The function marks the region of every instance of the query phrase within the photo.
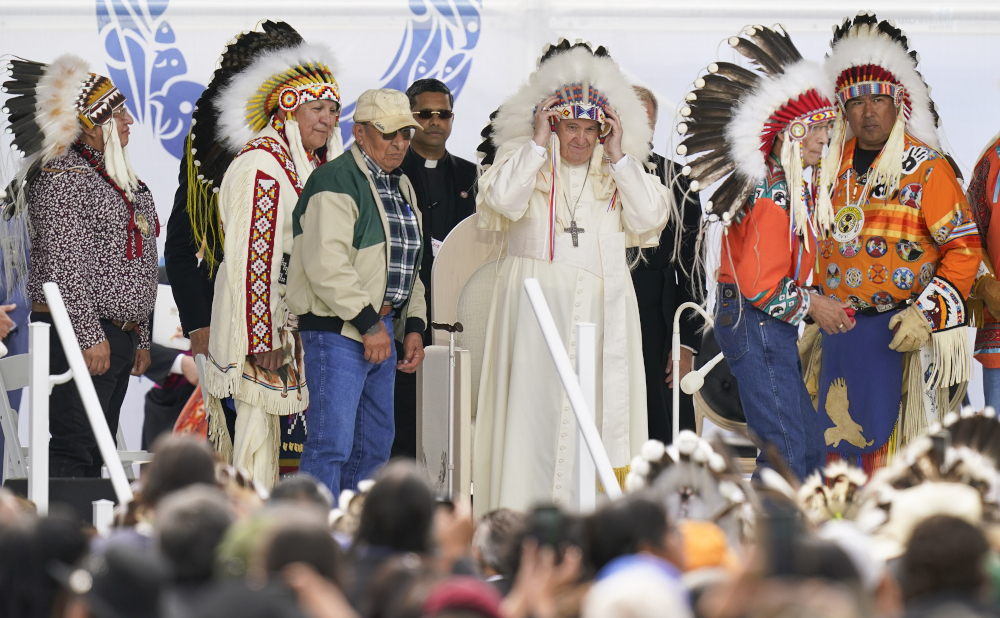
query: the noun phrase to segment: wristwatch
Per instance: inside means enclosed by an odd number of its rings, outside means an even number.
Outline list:
[[[382,325],[381,321],[379,321],[370,328],[368,330],[365,334],[367,336],[373,336],[379,333]]]

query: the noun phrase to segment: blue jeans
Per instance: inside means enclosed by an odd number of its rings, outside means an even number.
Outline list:
[[[1000,368],[995,369],[984,367],[982,369],[984,399],[985,397],[985,406],[991,406],[995,409],[1000,410]]]
[[[797,345],[798,330],[796,326],[771,317],[747,302],[733,284],[719,284],[715,316],[715,335],[732,374],[736,377],[748,429],[764,445],[773,444],[791,469],[801,480],[825,465],[826,447],[819,419],[803,380]],[[770,466],[763,450],[757,459],[757,478],[762,466]]]
[[[343,489],[357,490],[358,481],[367,479],[388,461],[394,436],[393,398],[396,367],[395,346],[389,358],[376,365],[365,360],[363,344],[337,333],[324,331],[301,331],[310,403],[307,413],[308,432],[300,463],[300,471],[310,474],[328,486],[336,499]],[[382,319],[387,330],[391,335],[393,327],[391,315]]]

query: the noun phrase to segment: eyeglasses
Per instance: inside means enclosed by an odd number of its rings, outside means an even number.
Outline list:
[[[414,127],[405,127],[389,133],[379,132],[385,141],[393,141],[399,133],[403,139],[407,141],[410,141],[414,135],[416,130]],[[365,125],[378,129],[370,123],[365,122]]]
[[[424,120],[431,119],[434,115],[438,115],[441,120],[447,120],[452,118],[454,114],[451,110],[431,110],[425,109],[417,112],[413,112],[414,116]]]

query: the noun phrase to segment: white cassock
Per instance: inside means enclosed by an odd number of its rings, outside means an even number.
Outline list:
[[[655,176],[647,173],[641,163],[627,156],[614,167],[604,159],[603,147],[598,143],[590,163],[572,166],[559,159],[554,254],[550,261],[549,223],[550,153],[540,154],[532,142],[525,140],[505,143],[498,152],[495,162],[480,178],[477,204],[480,228],[503,233],[508,256],[501,267],[491,303],[477,409],[473,476],[476,514],[503,507],[525,511],[541,501],[569,505],[575,500],[574,464],[577,431],[576,420],[523,287],[525,278],[538,279],[572,363],[576,357],[575,322],[594,322],[597,326],[597,385],[595,419],[615,471],[623,479],[630,461],[647,439],[646,395],[638,307],[625,255],[626,246],[655,247],[668,216],[668,194]],[[572,234],[564,232],[574,219],[581,231],[578,246],[573,246]]]

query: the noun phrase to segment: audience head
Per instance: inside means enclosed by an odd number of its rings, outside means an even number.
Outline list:
[[[679,580],[648,559],[630,557],[619,562],[615,571],[594,584],[589,591],[582,607],[581,618],[656,618],[667,616],[674,618],[687,618],[692,615],[683,586]]]
[[[989,551],[989,545],[982,531],[977,527],[960,518],[943,515],[929,517],[915,527],[900,563],[900,578],[904,599],[908,605],[915,598],[936,593],[950,592],[974,595],[982,590],[986,581],[984,561]]]
[[[32,514],[24,515],[4,528],[0,530],[0,616],[15,618],[29,618],[52,615],[54,602],[58,596],[59,584],[53,577],[50,568],[51,563],[74,564],[86,555],[88,539],[81,524],[68,514],[63,514],[53,508],[54,513],[47,517],[36,517]]]
[[[430,592],[423,604],[422,617],[429,618],[501,618],[500,609],[501,597],[498,591],[488,584],[474,577],[463,576],[450,578],[436,585]]]
[[[162,615],[161,602],[161,592],[167,580],[166,569],[154,554],[124,544],[112,544],[105,553],[91,555],[85,560],[83,568],[73,569],[65,565],[54,568],[70,594],[65,613],[66,618],[156,618]]]
[[[384,467],[372,489],[366,495],[356,536],[357,542],[374,546],[383,546],[403,552],[428,553],[431,548],[435,503],[435,498],[425,477],[412,461],[394,460]]]
[[[388,560],[379,570],[368,586],[360,605],[362,618],[421,618],[424,603],[431,591],[442,578],[432,563],[413,553],[407,553]]]
[[[170,493],[195,484],[217,485],[216,468],[216,458],[211,446],[204,440],[190,436],[169,434],[161,437],[154,443],[153,450],[155,454],[152,462],[143,468],[142,491],[141,501],[149,508],[154,508],[163,497]]]
[[[644,497],[633,495],[612,503],[597,511],[587,519],[586,524],[590,559],[593,568],[598,571],[616,558],[641,552],[651,554],[674,563],[678,568],[683,568],[682,542],[674,529],[668,525],[666,509],[658,502]]]
[[[304,473],[299,473],[282,478],[272,490],[270,496],[270,502],[300,503],[314,505],[325,513],[333,507],[333,497],[328,487],[308,474]]]
[[[274,578],[289,564],[302,563],[311,567],[320,575],[330,581],[342,586],[343,582],[344,558],[343,553],[328,529],[325,516],[314,510],[293,510],[287,506],[272,511],[273,522],[261,549],[260,563],[269,578]]]
[[[512,538],[525,523],[526,517],[522,514],[507,508],[503,508],[489,512],[480,519],[476,526],[472,542],[472,553],[482,574],[486,576],[493,576],[504,572],[504,563],[505,553]]]
[[[211,579],[214,571],[216,549],[235,518],[229,503],[220,489],[206,485],[194,485],[170,494],[161,500],[156,515],[155,528],[158,548],[171,569],[173,580],[179,583],[193,583],[206,582]]]

